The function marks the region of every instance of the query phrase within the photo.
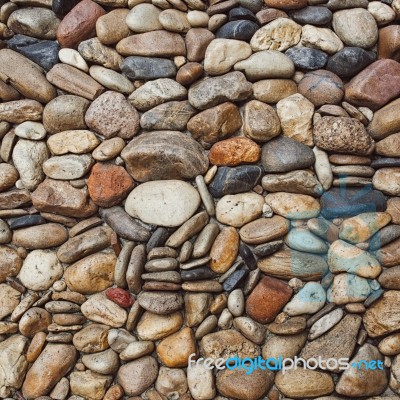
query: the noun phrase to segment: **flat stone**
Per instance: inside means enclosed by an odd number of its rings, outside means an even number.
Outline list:
[[[334,54],[342,50],[344,46],[342,41],[340,39],[331,29],[327,28],[322,28],[313,26],[308,24],[303,26],[302,30],[302,34],[300,44],[305,47],[315,48],[329,54]]]
[[[180,328],[183,322],[182,314],[179,312],[173,312],[169,314],[165,315],[161,315],[145,311],[140,319],[138,323],[137,328],[138,335],[141,340],[149,340],[153,341],[161,339],[170,335],[178,331]]]
[[[125,142],[122,138],[116,137],[111,139],[105,140],[96,147],[92,154],[93,158],[98,161],[107,161],[111,160],[119,155],[125,146]]]
[[[302,9],[302,8],[307,6],[307,2],[304,0],[297,1],[295,0],[264,0],[265,4],[269,7],[274,8],[289,10]]]
[[[144,309],[153,313],[163,315],[170,314],[181,309],[183,305],[183,299],[181,295],[177,293],[159,292],[141,292],[137,300]]]
[[[224,227],[221,231],[215,240],[211,248],[210,255],[211,258],[210,267],[214,272],[222,274],[226,272],[233,264],[237,256],[239,247],[239,236],[235,228],[231,227]]]
[[[266,258],[260,259],[258,262],[258,267],[262,272],[275,277],[290,280],[288,279],[297,278],[308,281],[313,280],[318,280],[328,272],[328,266],[324,258],[317,255],[284,249],[276,252]]]
[[[62,155],[64,156],[52,157],[45,161],[42,166],[43,171],[47,177],[54,179],[63,180],[71,180],[78,179],[82,177],[87,174],[91,167],[93,163],[93,161],[90,155]]]
[[[187,57],[189,61],[194,62],[200,62],[204,60],[206,50],[211,41],[215,38],[215,35],[207,29],[201,28],[193,28],[188,31],[185,37],[185,41],[187,52]]]
[[[138,109],[141,111],[146,111],[166,102],[180,100],[184,100],[187,95],[187,90],[181,85],[171,79],[166,78],[164,79],[158,79],[153,81],[147,82],[132,93],[129,97],[130,102]]]
[[[313,314],[320,310],[324,306],[326,299],[326,294],[323,288],[320,283],[314,282],[308,282],[300,289],[298,293],[294,295],[292,299],[286,304],[283,310],[285,312],[290,316],[295,316],[305,314]]]
[[[384,59],[375,62],[367,67],[350,81],[346,87],[345,94],[345,100],[355,106],[365,106],[372,110],[376,110],[383,106],[398,95],[400,91],[400,78],[399,80],[400,69],[397,62],[393,60]],[[377,77],[379,77],[379,85],[377,85]]]
[[[99,253],[86,256],[68,267],[64,275],[65,281],[69,289],[76,292],[84,294],[90,294],[99,292],[104,290],[113,285],[115,263],[116,265],[116,258],[114,254]]]
[[[311,6],[305,7],[304,8],[290,12],[290,17],[296,22],[303,25],[308,24],[319,26],[328,24],[332,18],[332,12],[327,8],[322,6],[315,5]]]
[[[123,56],[137,56],[164,57],[185,56],[186,54],[185,42],[182,37],[177,33],[174,33],[161,30],[156,31],[141,33],[122,39],[116,46],[116,50]]]
[[[252,38],[255,33],[259,28],[257,24],[251,21],[245,20],[239,20],[237,21],[232,21],[225,24],[217,30],[216,35],[217,38],[234,39],[244,41],[248,41]]]
[[[163,226],[173,227],[181,225],[193,215],[200,203],[200,197],[198,193],[192,186],[185,182],[171,180],[169,181],[154,181],[142,184],[132,191],[126,201],[125,208],[129,215],[136,217],[147,223],[151,223]],[[161,211],[161,214],[157,214]]]
[[[237,71],[242,71],[250,81],[257,81],[261,79],[272,78],[291,78],[296,70],[292,60],[284,54],[276,50],[264,50],[253,54],[248,58],[235,64],[234,69]]]
[[[227,101],[237,101],[246,99],[252,94],[252,86],[241,72],[232,72],[221,76],[199,81],[190,87],[188,94],[188,98],[191,105],[198,109],[203,110],[217,105]]]
[[[190,137],[178,131],[155,131],[138,137],[132,140],[122,151],[121,156],[125,161],[128,172],[132,175],[134,179],[140,182],[145,182],[149,180],[166,179],[190,179],[200,174],[204,174],[208,167],[208,161],[204,151],[200,144]]]
[[[246,192],[252,189],[258,182],[262,173],[260,166],[244,165],[233,168],[227,167],[219,167],[215,176],[208,189],[213,196],[219,198],[225,195]]]
[[[333,283],[328,290],[327,295],[328,301],[340,305],[350,303],[355,303],[364,301],[369,295],[371,291],[371,289],[367,280],[367,279],[359,277],[355,275],[347,273],[343,273],[341,274],[335,275]]]
[[[29,190],[21,190],[13,189],[15,190],[10,190],[0,195],[0,207],[4,210],[17,208],[23,205],[26,205],[31,202],[31,198]]]
[[[145,57],[133,56],[131,57],[126,57],[120,66],[122,72],[130,79],[146,79],[144,80],[153,79],[174,77],[176,74],[176,67],[172,60],[153,57]]]
[[[286,245],[292,249],[299,251],[304,251],[304,252],[320,254],[321,253],[325,253],[328,251],[328,247],[325,242],[309,231],[310,230],[299,228],[291,229],[287,236],[285,237],[285,241]]]
[[[251,222],[245,225],[241,228],[239,232],[241,240],[248,244],[260,244],[283,237],[287,233],[289,229],[289,222],[284,218],[280,216],[276,215],[271,218],[261,218]]]
[[[343,318],[343,309],[338,308],[321,317],[317,321],[313,323],[310,329],[309,336],[308,336],[311,341],[321,336],[328,331],[333,327],[337,325],[339,321]]]
[[[289,301],[293,293],[291,288],[285,282],[275,278],[264,276],[253,290],[247,299],[246,304],[246,312],[251,318],[260,323],[265,324],[273,321],[277,315]]]
[[[286,172],[298,169],[306,168],[314,164],[315,160],[314,154],[309,147],[290,138],[280,136],[270,141],[263,146],[262,151],[261,160],[265,171],[274,173],[281,172]]]
[[[68,237],[67,230],[62,225],[55,223],[48,223],[40,225],[33,226],[17,230],[13,234],[13,242],[15,245],[24,247],[27,249],[44,249],[61,245],[66,241]]]
[[[332,55],[328,61],[326,68],[330,71],[334,73],[342,78],[350,78],[354,76],[360,72],[369,65],[376,60],[376,56],[374,52],[363,49],[359,47],[345,47],[336,53],[337,54]]]

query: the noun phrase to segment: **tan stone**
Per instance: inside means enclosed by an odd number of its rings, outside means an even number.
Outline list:
[[[315,48],[323,51],[329,54],[333,54],[341,50],[344,46],[342,42],[339,38],[331,29],[327,28],[321,28],[310,25],[305,25],[302,29],[302,34],[300,43],[306,47]]]
[[[253,84],[253,93],[255,98],[260,101],[267,103],[274,104],[285,98],[297,93],[297,87],[296,83],[292,80],[288,79],[264,79],[266,80],[261,80]]]
[[[137,331],[138,335],[141,340],[151,340],[153,341],[161,339],[170,335],[178,331],[182,325],[183,321],[182,313],[178,312],[171,313],[168,315],[160,315],[145,311],[142,316],[138,323],[137,327]]]
[[[129,10],[122,8],[113,10],[106,14],[100,17],[96,22],[96,33],[98,38],[103,44],[107,45],[111,45],[116,43],[126,37],[130,35],[130,30],[125,21],[127,14],[128,16]]]
[[[265,243],[282,237],[288,232],[289,228],[289,221],[282,217],[277,215],[276,215],[271,218],[261,218],[251,222],[245,225],[240,229],[239,233],[241,240],[248,244],[252,244],[252,245]]]

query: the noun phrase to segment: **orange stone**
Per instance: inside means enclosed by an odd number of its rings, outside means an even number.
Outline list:
[[[239,237],[238,233],[236,229],[232,227],[225,227],[219,234],[214,242],[210,252],[211,260],[210,264],[210,268],[215,272],[222,274],[226,272],[233,264],[236,258],[238,253],[239,243]]]
[[[211,164],[221,166],[236,166],[245,163],[254,163],[259,161],[261,152],[260,148],[257,143],[252,140],[245,137],[236,137],[228,139],[215,143],[211,148],[209,154],[209,159]]]
[[[259,282],[249,296],[246,303],[246,311],[249,316],[260,323],[268,323],[273,321],[277,315],[289,301],[293,292],[289,285],[283,281],[272,277],[264,276]]]
[[[300,9],[306,7],[308,3],[307,0],[264,0],[265,5],[272,8],[283,9],[287,9],[289,10],[294,9]]]
[[[93,37],[96,35],[96,23],[98,18],[106,13],[102,7],[91,0],[83,0],[75,6],[64,18],[59,25],[57,32],[57,39],[61,47],[66,48],[75,48],[83,41]]]
[[[400,25],[390,25],[379,30],[378,49],[378,59],[386,59],[390,58],[400,62]]]
[[[88,188],[90,197],[96,205],[103,207],[111,207],[120,203],[129,193],[134,186],[133,180],[126,170],[122,167],[107,163],[96,163],[92,169],[88,181]]]
[[[192,353],[196,353],[196,342],[193,330],[188,327],[186,327],[162,340],[157,347],[157,354],[163,364],[168,367],[172,368],[187,367],[189,357]]]

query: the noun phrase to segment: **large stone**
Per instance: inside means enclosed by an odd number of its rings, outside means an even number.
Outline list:
[[[88,173],[90,169],[93,164],[93,160],[90,155],[63,155],[61,156],[51,157],[43,163],[42,167],[43,171],[47,177],[58,180],[72,180],[81,178]]]
[[[202,80],[192,85],[189,90],[188,97],[190,104],[196,108],[201,110],[212,107],[227,101],[237,101],[244,100],[252,94],[252,86],[241,72],[232,72],[221,76]]]
[[[143,182],[160,179],[191,179],[200,174],[204,174],[208,166],[208,160],[201,145],[189,136],[177,131],[155,131],[138,137],[132,140],[122,151],[121,156],[126,163],[126,168],[136,181]]]
[[[302,34],[300,44],[307,47],[318,49],[326,53],[330,54],[334,54],[341,50],[344,46],[342,41],[340,39],[331,29],[327,28],[322,28],[316,27],[312,25],[305,25],[302,29]]]
[[[126,23],[133,32],[142,33],[156,30],[160,30],[163,28],[159,20],[159,16],[161,12],[155,5],[143,3],[139,3],[133,7],[126,17]]]
[[[315,124],[314,129],[314,139],[317,146],[322,149],[335,152],[360,155],[367,155],[371,154],[374,148],[374,142],[367,132],[363,124],[354,118],[326,116]]]
[[[129,10],[124,8],[118,8],[102,16],[96,21],[96,34],[98,38],[103,44],[107,45],[111,45],[115,44],[125,37],[129,36],[130,30],[126,21]]]
[[[397,239],[382,247],[376,252],[376,256],[383,266],[387,267],[391,267],[395,266],[399,264],[400,251],[398,246],[400,241]]]
[[[374,174],[372,182],[375,189],[380,190],[384,193],[389,195],[396,196],[400,195],[400,167],[394,168],[381,168]]]
[[[125,204],[125,208],[129,215],[138,218],[147,223],[170,227],[180,226],[190,218],[197,209],[200,203],[200,197],[197,191],[188,183],[177,180],[168,180],[164,181],[154,181],[141,184],[129,194]]]
[[[341,305],[349,303],[358,303],[363,301],[367,299],[371,292],[371,289],[367,279],[348,273],[342,273],[334,276],[332,285],[328,288],[327,297],[328,301],[336,304]]]
[[[105,397],[106,391],[111,384],[112,380],[112,376],[110,375],[99,374],[90,370],[84,371],[75,371],[71,373],[70,377],[70,381],[71,393],[74,395],[79,396],[93,400],[101,400]]]
[[[3,266],[0,270],[0,283],[6,282],[6,277],[12,277],[17,276],[22,266],[23,260],[19,255],[16,250],[10,247],[1,245],[0,248],[0,264]]]

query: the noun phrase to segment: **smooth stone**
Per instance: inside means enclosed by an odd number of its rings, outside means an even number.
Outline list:
[[[256,18],[254,14],[251,10],[246,7],[241,6],[243,7],[240,7],[234,8],[230,10],[228,15],[230,21],[241,20],[249,20],[255,22],[256,22]]]
[[[52,3],[52,8],[54,12],[58,15],[65,15],[75,7],[79,2],[79,0],[66,1],[64,0],[54,0]]]
[[[309,70],[315,70],[323,68],[326,64],[328,60],[328,55],[321,50],[303,47],[293,47],[289,49],[284,53],[293,61],[296,68],[304,69]]]
[[[0,164],[0,192],[2,192],[7,190],[13,187],[17,181],[19,177],[19,176],[18,172],[16,168],[10,164],[8,164],[3,162],[1,163]]]
[[[80,53],[77,51],[78,50],[65,48],[60,50],[58,56],[61,62],[67,64],[85,72],[89,72],[89,68],[87,63]]]
[[[382,156],[391,157],[398,157],[400,154],[400,135],[396,133],[395,133],[379,141],[376,146],[376,153]]]
[[[362,106],[367,107],[374,111],[385,105],[391,100],[398,96],[400,89],[400,81],[399,79],[400,69],[396,61],[388,59],[382,59],[371,64],[358,74],[346,85],[345,96],[345,100],[356,107]],[[377,77],[379,77],[379,85],[377,85]]]
[[[161,315],[145,311],[141,317],[138,323],[137,328],[138,337],[142,340],[149,340],[153,341],[161,339],[170,335],[178,331],[180,328],[183,322],[182,314],[179,312],[173,312],[169,314],[165,315]]]
[[[253,53],[249,45],[243,41],[230,39],[214,39],[208,46],[206,50],[204,62],[204,69],[208,75],[220,75],[228,72],[236,63],[249,57]]]
[[[319,254],[328,252],[328,247],[326,243],[308,230],[306,229],[296,228],[298,229],[291,229],[285,238],[285,242],[287,246],[295,250]]]
[[[256,81],[268,78],[291,78],[296,70],[292,60],[284,54],[276,50],[264,50],[253,54],[248,58],[235,64],[234,69],[237,71],[242,71],[250,81]]]
[[[254,22],[246,20],[239,20],[235,21],[232,21],[225,24],[216,31],[216,38],[234,39],[244,41],[249,41],[260,27]]]
[[[136,5],[130,11],[126,17],[126,23],[130,30],[134,32],[141,33],[157,30],[163,29],[163,27],[159,20],[159,16],[161,12],[159,8],[152,4],[141,3]]]
[[[252,86],[246,79],[243,73],[236,71],[217,77],[215,77],[200,81],[191,86],[188,93],[188,98],[191,105],[198,109],[203,110],[217,105],[227,101],[235,101],[244,100],[250,96],[252,92]]]
[[[43,123],[46,131],[52,134],[65,131],[86,129],[86,126],[84,118],[86,111],[89,106],[89,101],[79,96],[68,95],[64,95],[55,98],[46,105],[43,112]]]
[[[246,301],[246,312],[251,318],[260,323],[265,324],[273,321],[278,314],[285,306],[289,301],[293,292],[287,283],[281,280],[267,276],[263,276],[250,294]]]
[[[189,62],[180,67],[176,76],[176,81],[182,85],[184,86],[188,86],[190,85],[196,81],[203,75],[204,71],[204,69],[202,65],[198,63],[194,62]]]
[[[291,316],[295,316],[305,314],[313,314],[320,310],[325,304],[326,298],[326,294],[323,288],[320,283],[314,282],[307,282],[300,290],[285,306],[283,310],[286,313]]]
[[[117,8],[102,16],[96,21],[96,35],[102,44],[107,45],[112,45],[117,43],[121,40],[126,37],[130,35],[130,30],[126,21],[127,17],[129,13],[129,10],[124,8]]]
[[[400,337],[399,333],[395,333],[386,337],[379,342],[378,348],[380,352],[386,356],[391,356],[399,354],[400,350],[399,345],[400,345],[399,341]]]
[[[33,307],[24,313],[19,322],[19,331],[25,336],[31,338],[38,332],[47,331],[52,320],[51,314],[45,310],[41,308],[37,307]]]
[[[2,320],[9,315],[12,314],[13,310],[17,307],[20,302],[21,293],[10,286],[6,284],[0,284],[0,307],[1,305],[0,312],[0,320]]]
[[[55,252],[50,250],[34,250],[28,254],[28,255],[24,261],[18,276],[24,286],[29,289],[38,291],[50,288],[53,283],[63,275],[63,269],[59,261]]]
[[[47,344],[42,352],[30,368],[25,378],[22,388],[22,392],[25,398],[30,399],[36,398],[48,394],[58,381],[72,369],[77,359],[77,353],[74,346],[63,344]],[[39,379],[42,375],[43,370],[47,370],[47,380]]]
[[[375,139],[380,140],[384,139],[390,135],[397,133],[400,126],[400,122],[397,113],[399,106],[399,101],[394,100],[376,112],[374,114],[373,118],[368,127],[369,134]]]
[[[156,259],[148,261],[145,265],[146,272],[147,271],[152,272],[169,271],[174,270],[177,268],[178,264],[177,260],[174,258],[169,257],[165,257],[165,258]]]
[[[35,100],[22,99],[24,100],[19,100],[0,103],[0,116],[3,122],[16,123],[20,123],[31,120],[36,121],[40,120],[43,112],[43,106]],[[1,155],[4,161],[9,161],[12,148],[15,141],[15,133],[11,131],[4,136],[1,148]]]
[[[385,370],[380,368],[373,370],[369,370],[362,368],[362,373],[355,368],[351,368],[344,371],[339,380],[336,386],[337,393],[343,395],[352,397],[365,396],[372,396],[379,395],[387,388],[388,380]],[[373,360],[380,361],[382,364],[384,358],[377,348],[371,344],[367,343],[360,348],[355,356],[349,361],[350,365],[357,364],[363,360]]]
[[[273,139],[265,144],[262,149],[261,159],[265,172],[277,173],[282,172],[287,172],[299,169],[307,168],[314,164],[315,160],[315,156],[311,149],[305,145],[293,139],[281,136]]]
[[[399,39],[398,37],[399,29],[397,25],[390,25],[380,29],[378,35],[378,58],[392,58],[398,60]]]
[[[58,61],[58,53],[60,48],[57,42],[48,40],[42,40],[33,38],[30,36],[16,34],[7,43],[9,48],[16,51],[46,70],[51,69]]]
[[[290,10],[302,9],[303,8],[308,4],[305,0],[264,0],[264,2],[268,7],[281,9]]]
[[[396,196],[400,193],[400,188],[398,183],[399,179],[400,168],[384,168],[377,170],[372,180],[373,187],[378,190],[380,190],[384,193],[389,195]]]
[[[92,157],[97,161],[107,161],[111,160],[119,155],[125,146],[125,141],[121,138],[115,137],[102,142],[96,147],[92,153]]]
[[[12,233],[10,229],[10,228],[6,222],[0,219],[0,244],[6,244],[10,242],[11,242],[12,237]]]
[[[344,166],[332,166],[332,173],[337,176],[342,177],[350,176],[367,177],[372,177],[376,171],[372,168],[367,166],[363,166],[353,165],[348,166],[342,165]]]
[[[302,34],[300,44],[305,47],[315,48],[329,54],[334,54],[343,49],[344,46],[342,41],[340,39],[331,29],[327,28],[322,28],[307,24],[303,26],[302,30]]]
[[[239,166],[234,168],[226,167],[219,167],[217,173],[208,188],[211,194],[215,197],[219,198],[225,195],[246,192],[252,189],[257,183],[261,176],[261,168],[257,166],[247,165],[243,166]]]
[[[120,354],[121,360],[126,361],[128,361],[139,358],[145,355],[150,354],[154,350],[154,346],[153,342],[149,341],[142,341],[138,342],[133,342],[128,345]]]
[[[140,120],[140,124],[141,128],[148,131],[155,130],[186,130],[186,127],[189,120],[196,112],[195,110],[188,101],[172,101],[157,106],[143,114]]]
[[[323,188],[315,175],[311,172],[304,170],[297,170],[282,174],[267,174],[262,179],[262,187],[269,192],[284,192],[304,194],[317,197],[323,194]]]
[[[199,325],[205,318],[208,314],[210,305],[213,299],[211,294],[207,293],[186,293],[184,297],[185,305],[185,324],[189,327],[193,327]],[[190,272],[189,270],[185,272]]]
[[[184,396],[188,388],[186,375],[184,371],[177,369],[165,367],[160,367],[159,375],[155,384],[155,387],[158,393],[165,396],[183,395]]]
[[[158,365],[156,359],[150,356],[145,356],[125,364],[118,370],[117,381],[122,387],[126,395],[133,396],[140,395],[156,381],[158,373]]]
[[[75,371],[70,374],[70,388],[73,395],[89,398],[95,400],[99,400],[104,398],[106,391],[112,382],[112,375],[104,375],[88,370],[85,371]]]
[[[265,340],[265,328],[260,324],[248,317],[239,317],[234,319],[234,327],[247,338],[257,344],[262,344]]]
[[[185,41],[187,52],[187,59],[192,62],[202,62],[204,58],[207,47],[210,43],[215,37],[215,35],[207,29],[203,28],[193,28],[188,31],[185,37]]]
[[[313,340],[321,336],[328,331],[338,323],[342,318],[344,314],[342,309],[338,308],[325,315],[321,318],[316,321],[311,327],[308,336],[309,340]]]
[[[305,344],[307,340],[307,336],[305,332],[296,334],[288,335],[277,335],[269,337],[266,342],[262,349],[262,356],[264,359],[273,358],[278,358],[280,355],[284,358],[293,358],[298,354]]]
[[[183,305],[183,300],[181,295],[176,293],[158,292],[141,292],[137,300],[142,307],[146,310],[156,314],[164,315],[172,313],[181,309]]]
[[[125,161],[128,172],[132,175],[134,179],[140,182],[145,182],[150,180],[165,179],[190,179],[206,172],[208,165],[208,161],[202,146],[189,136],[177,131],[155,131],[138,137],[132,140],[121,152],[121,156]]]
[[[321,6],[316,5],[312,6],[305,7],[301,9],[290,12],[290,17],[296,22],[303,25],[308,24],[319,26],[328,24],[332,18],[332,12],[328,8]]]
[[[187,381],[188,387],[192,396],[195,400],[210,399],[215,398],[216,392],[214,381],[214,377],[211,370],[206,368],[203,362],[199,362],[187,369]]]
[[[53,223],[49,223],[45,224],[24,228],[13,232],[13,242],[15,245],[24,247],[27,249],[45,249],[58,246],[67,241],[68,237],[67,230],[61,224]]]
[[[124,56],[158,57],[163,57],[186,56],[186,51],[184,39],[177,33],[174,33],[163,30],[158,30],[156,31],[148,32],[136,34],[123,39],[117,43],[116,48],[118,53]]]
[[[168,31],[174,32],[185,33],[191,28],[191,26],[187,18],[187,14],[182,11],[172,9],[162,11],[159,15],[159,21],[164,29]]]
[[[208,27],[208,23],[210,19],[210,18],[206,12],[195,10],[188,11],[187,18],[189,22],[192,27]]]
[[[163,103],[170,102],[168,101],[184,100],[187,95],[187,91],[183,86],[171,79],[166,78],[164,79],[157,79],[146,83],[134,91],[129,97],[129,101],[140,111],[146,111]]]
[[[245,243],[253,245],[256,244],[260,244],[274,240],[283,237],[289,230],[289,221],[278,215],[276,215],[271,218],[261,218],[251,222],[245,225],[240,229],[239,233],[240,237]]]
[[[111,286],[113,282],[116,259],[115,254],[97,253],[83,258],[68,267],[64,275],[65,281],[69,289],[83,294],[90,294],[99,292],[104,290]]]
[[[396,225],[388,225],[379,231],[370,239],[369,244],[369,250],[375,251],[399,238],[400,236],[400,226]]]
[[[383,266],[388,267],[398,265],[399,255],[399,251],[397,247],[399,242],[398,238],[396,240],[384,246],[379,250],[375,253],[377,258],[381,263]]]
[[[267,243],[258,245],[253,249],[253,253],[259,257],[266,257],[274,253],[280,249],[283,245],[283,241],[281,240],[276,240],[278,241],[274,241]]]
[[[38,211],[60,214],[64,216],[70,216],[83,218],[92,215],[97,211],[97,207],[88,198],[87,191],[83,189],[79,189],[75,188],[65,181],[58,181],[47,178],[44,182],[43,181],[32,194],[32,202]]]
[[[45,142],[41,141],[35,141],[23,139],[19,139],[13,150],[12,157],[15,167],[18,171],[24,187],[32,191],[36,189],[39,184],[44,180],[44,174],[42,168],[43,163],[47,160],[49,154]]]
[[[13,277],[17,276],[22,266],[23,261],[21,257],[18,255],[17,251],[12,248],[7,246],[1,245],[0,248],[0,260],[2,267],[0,274],[0,283],[5,283],[7,277]]]
[[[358,275],[358,276],[371,279],[377,278],[382,269],[377,259],[367,252],[342,240],[337,240],[331,244],[328,254],[328,262],[331,272],[335,273],[342,272],[346,272]]]
[[[200,354],[204,357],[209,357],[214,359],[221,358],[227,360],[228,358],[237,356],[240,358],[244,358],[248,357],[253,358],[260,356],[260,348],[247,339],[240,333],[232,329],[228,329],[204,335],[200,342]]]
[[[93,161],[90,155],[63,155],[65,156],[52,157],[45,161],[42,166],[43,171],[49,178],[61,180],[71,180],[78,179],[82,177],[87,174],[93,164]]]
[[[297,86],[295,82],[289,79],[267,79],[258,81],[253,84],[253,94],[256,99],[262,102],[273,104],[277,103],[281,100],[297,92]]]
[[[375,61],[376,57],[375,53],[371,51],[367,51],[359,47],[346,47],[341,50],[332,56],[328,61],[326,68],[330,71],[334,73],[342,78],[350,78],[356,75],[373,62]]]
[[[371,293],[371,289],[367,280],[367,279],[359,277],[355,275],[347,273],[343,273],[341,274],[335,275],[333,282],[327,293],[327,297],[328,301],[340,305],[350,303],[355,303],[364,301],[369,295]]]
[[[337,11],[333,15],[332,25],[335,32],[346,45],[363,48],[370,48],[378,41],[378,28],[375,20],[371,13],[364,9],[360,8],[356,8],[354,9]]]
[[[235,228],[231,227],[224,227],[221,231],[215,240],[211,248],[210,255],[211,258],[210,267],[214,272],[221,274],[225,273],[233,264],[237,256],[239,247],[239,236]]]
[[[328,272],[328,266],[324,258],[316,255],[290,250],[283,249],[276,252],[269,256],[258,261],[258,268],[263,272],[269,275],[288,280],[293,278],[297,278],[308,281],[313,280],[318,280]]]
[[[120,327],[124,325],[126,321],[127,317],[127,312],[122,308],[112,301],[106,298],[103,293],[98,293],[91,296],[86,302],[82,304],[81,309],[82,314],[88,319],[95,322],[113,327]]]
[[[23,205],[26,205],[31,202],[31,198],[29,190],[22,189],[24,190],[13,189],[1,194],[0,197],[0,205],[3,210],[12,209],[18,208]],[[12,216],[24,215],[26,213],[19,214],[15,214],[11,213]]]
[[[44,127],[42,123],[30,121],[27,121],[22,123],[15,128],[15,134],[22,139],[39,140],[43,139],[46,135],[46,132]]]

